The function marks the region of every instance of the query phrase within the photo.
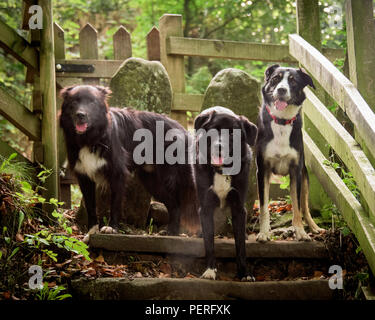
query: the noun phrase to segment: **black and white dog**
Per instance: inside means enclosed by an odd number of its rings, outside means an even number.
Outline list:
[[[258,136],[256,144],[256,156],[258,189],[260,204],[260,231],[257,237],[257,241],[264,242],[270,240],[270,219],[268,209],[270,177],[272,173],[284,176],[290,174],[290,192],[293,210],[293,217],[292,224],[295,230],[296,240],[310,241],[311,239],[305,231],[302,222],[302,212],[311,232],[318,233],[324,230],[316,225],[311,216],[308,205],[308,175],[304,160],[304,150],[303,146],[301,109],[305,96],[303,88],[308,85],[315,88],[311,77],[301,69],[287,68],[276,65],[269,66],[265,72],[265,83],[262,89],[263,101],[258,120]]]
[[[214,212],[216,208],[231,207],[233,229],[235,240],[237,268],[237,276],[242,280],[255,280],[247,271],[245,246],[246,234],[245,228],[246,222],[246,211],[244,207],[245,198],[247,193],[249,168],[252,155],[250,147],[256,143],[257,128],[243,116],[238,116],[229,109],[221,107],[212,107],[202,112],[195,120],[194,126],[196,131],[197,153],[197,162],[195,166],[195,175],[199,204],[199,209],[206,254],[207,269],[201,277],[207,279],[216,279],[216,272],[214,250]],[[237,135],[237,139],[233,138]]]
[[[169,213],[169,223],[168,232],[174,235],[178,234],[181,216],[193,229],[195,224],[199,226],[199,221],[196,194],[192,164],[170,164],[166,163],[156,164],[154,151],[151,164],[137,165],[132,157],[135,149],[140,142],[135,141],[134,134],[138,129],[146,130],[151,134],[150,150],[165,149],[174,142],[164,140],[161,145],[156,145],[156,127],[158,122],[163,124],[162,134],[170,130],[177,130],[183,144],[188,142],[188,133],[178,122],[163,115],[144,111],[139,111],[128,108],[110,108],[107,103],[107,96],[111,93],[109,89],[99,86],[80,85],[66,88],[61,91],[63,101],[60,118],[60,124],[64,132],[69,165],[72,171],[76,174],[88,214],[88,224],[89,230],[97,224],[95,193],[97,187],[105,187],[111,190],[110,218],[109,226],[104,226],[99,220],[99,230],[104,233],[117,233],[119,218],[122,212],[122,200],[127,179],[130,173],[136,170],[141,181],[154,198],[166,205]],[[186,145],[185,155],[188,156],[188,146]]]

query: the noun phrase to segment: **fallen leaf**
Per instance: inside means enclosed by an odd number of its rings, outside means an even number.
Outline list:
[[[164,264],[161,264],[160,269],[164,274],[171,274],[172,270],[171,265],[166,263],[162,263]]]
[[[21,242],[25,241],[24,240],[24,238],[22,234],[18,233],[17,232],[15,239],[16,237],[16,241]]]
[[[96,259],[95,257],[95,261],[102,263],[106,262],[105,261],[103,256],[101,255],[99,255]]]
[[[312,277],[316,278],[320,278],[323,274],[323,272],[319,271],[314,271],[314,276]]]

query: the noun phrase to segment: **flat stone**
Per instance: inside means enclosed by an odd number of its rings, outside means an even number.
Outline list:
[[[327,300],[332,298],[333,290],[329,289],[328,280],[308,280],[286,281],[245,282],[223,281],[217,281],[198,279],[179,279],[165,278],[161,279],[145,278],[140,278],[132,280],[120,278],[100,278],[95,280],[79,279],[71,282],[74,299],[99,300],[135,300],[158,299],[201,300],[233,300],[237,299],[248,300]]]
[[[190,256],[199,258],[205,256],[204,244],[202,238],[190,238],[174,236],[145,236],[141,235],[103,234],[95,234],[90,236],[89,248],[104,249],[110,251],[116,251],[146,253],[153,253],[157,254],[164,253]],[[324,243],[315,241],[310,242],[288,241],[271,241],[265,244],[257,242],[254,240],[246,240],[246,254],[248,258],[299,258],[322,259],[327,258],[327,252]],[[235,258],[235,247],[234,240],[228,239],[215,239],[215,256],[218,258]]]

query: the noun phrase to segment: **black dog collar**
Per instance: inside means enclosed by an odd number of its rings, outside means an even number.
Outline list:
[[[293,125],[294,121],[296,120],[296,116],[291,119],[285,119],[279,118],[273,115],[270,110],[267,104],[266,107],[265,105],[267,111],[273,120],[276,124],[285,125]]]

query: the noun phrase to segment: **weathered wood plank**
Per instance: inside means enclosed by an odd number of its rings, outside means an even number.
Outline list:
[[[149,32],[146,37],[147,53],[148,60],[152,61],[153,60],[160,61],[160,34],[158,29],[154,26]]]
[[[305,89],[307,99],[305,100],[303,109],[305,114],[315,125],[338,155],[344,162],[356,180],[358,187],[365,199],[370,209],[370,210],[375,222],[375,170],[358,144],[339,122],[318,99],[311,90]]]
[[[85,27],[82,28],[79,34],[80,50],[80,59],[98,59],[98,34],[95,28],[88,22]],[[93,78],[89,79],[84,79],[84,83],[94,85],[99,84],[99,78]]]
[[[90,247],[112,251],[135,252],[143,253],[148,252],[166,254],[180,254],[200,258],[205,257],[204,243],[202,238],[190,238],[175,236],[153,236],[131,235],[115,235],[95,234],[90,237]],[[254,240],[246,240],[246,247],[247,257],[256,258],[304,258],[323,259],[327,257],[327,252],[323,243],[317,242],[278,241],[273,241],[266,244],[262,244]],[[218,258],[232,258],[236,257],[236,253],[234,240],[219,239],[215,239],[215,256]]]
[[[29,20],[31,16],[32,15],[28,12],[31,5],[32,6],[34,4],[34,0],[23,0],[22,5],[22,14],[21,29],[25,30],[29,30]]]
[[[56,100],[56,92],[55,88],[56,84],[55,71],[54,41],[53,28],[52,0],[40,0],[38,4],[42,7],[43,15],[43,28],[41,32],[40,63],[40,79],[43,102],[42,135],[44,165],[53,171],[49,177],[48,177],[44,186],[46,188],[45,195],[48,199],[52,197],[56,199],[58,198],[58,160],[57,137],[57,123]]]
[[[160,37],[160,60],[166,69],[170,78],[173,91],[173,94],[181,93],[185,93],[185,75],[184,56],[173,56],[168,54],[168,39],[171,37],[183,37],[182,17],[181,15],[165,14],[159,19]],[[173,118],[186,128],[187,126],[187,118],[186,111],[171,111],[171,117]]]
[[[57,78],[112,78],[117,71],[120,66],[123,62],[123,60],[105,60],[83,59],[65,60],[57,59],[55,64],[86,64],[93,65],[95,69],[93,73],[79,73],[57,72],[56,74]]]
[[[181,111],[185,111],[200,112],[202,106],[204,95],[198,94],[193,94],[175,93],[173,99],[173,109],[171,110]]]
[[[5,91],[4,89],[0,88],[0,114],[6,118],[10,122],[15,125],[15,126],[32,140],[41,140],[41,122],[38,117],[31,112],[14,98],[14,97]]]
[[[38,52],[35,48],[31,47],[29,43],[23,38],[14,30],[2,21],[0,19],[0,45],[5,51],[13,56],[29,68],[32,68],[34,72],[38,72],[39,64],[39,57]]]
[[[167,53],[170,55],[197,56],[213,58],[244,60],[252,60],[281,62],[292,63],[297,63],[296,59],[290,56],[288,45],[268,44],[245,42],[203,39],[176,37],[169,37],[167,40]],[[344,57],[344,51],[340,49],[323,49],[323,53],[327,52],[328,57],[333,60]]]
[[[130,34],[124,26],[120,26],[119,28],[113,36],[114,60],[125,60],[131,57],[132,55],[131,35]]]
[[[373,11],[373,0],[364,0],[360,1],[346,0],[346,17],[347,41],[350,79],[357,88],[366,101],[375,113],[375,29],[375,25]]]
[[[375,230],[374,226],[370,221],[360,204],[332,167],[324,165],[323,163],[326,159],[305,131],[303,132],[303,136],[305,151],[305,160],[307,167],[311,169],[317,177],[325,190],[340,211],[348,225],[355,235],[362,249],[373,272],[375,272]]]
[[[320,83],[327,92],[336,100],[339,105],[346,113],[355,126],[368,148],[371,155],[375,157],[375,116],[371,109],[355,87],[336,67],[316,49],[297,34],[289,35],[290,54],[300,61],[303,65]]]
[[[55,59],[65,59],[65,46],[64,31],[55,21],[54,26],[54,35]],[[71,199],[70,184],[63,184],[59,176],[59,201],[65,202],[64,203],[63,207],[69,209],[71,208]],[[64,135],[61,129],[58,129],[57,135],[58,139],[57,143],[59,159],[59,170],[63,164],[67,157]],[[62,104],[62,100],[59,94],[56,94],[56,100],[57,110],[60,110]],[[56,84],[56,90],[59,90],[59,84]],[[70,78],[64,78],[65,80]]]

